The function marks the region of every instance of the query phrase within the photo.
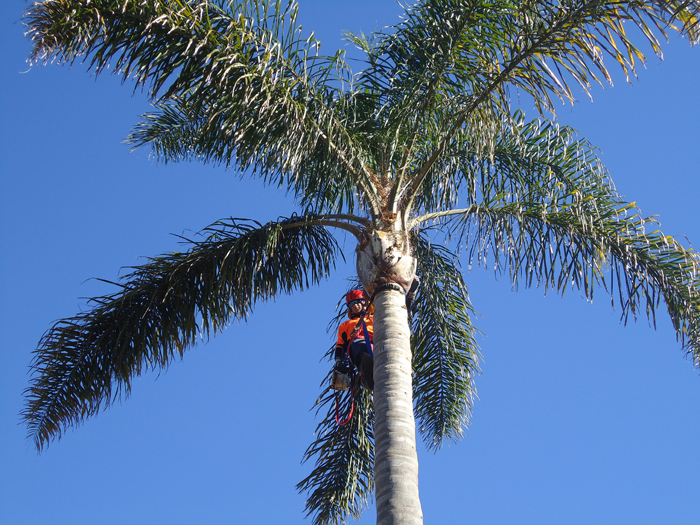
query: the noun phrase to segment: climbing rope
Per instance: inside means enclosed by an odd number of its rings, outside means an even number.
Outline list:
[[[340,408],[339,407],[340,404],[338,392],[336,390],[335,397],[335,420],[339,426],[343,426],[348,423],[351,419],[354,411],[354,380],[350,390],[350,395],[351,405],[350,410],[346,418],[341,421],[340,419],[339,412]]]

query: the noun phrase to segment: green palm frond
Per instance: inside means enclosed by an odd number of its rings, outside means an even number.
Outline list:
[[[644,56],[631,39],[645,41],[660,55],[660,38],[666,38],[668,30],[678,31],[696,44],[700,38],[700,3],[696,1],[636,0],[593,2],[586,0],[542,0],[535,2],[514,2],[509,0],[425,0],[407,10],[404,20],[374,48],[376,67],[365,72],[365,77],[382,79],[376,88],[391,88],[389,95],[403,109],[421,107],[420,103],[427,95],[440,102],[448,98],[463,105],[462,115],[467,115],[482,103],[498,106],[502,112],[509,107],[508,85],[530,94],[541,108],[553,108],[551,95],[574,100],[570,80],[588,91],[591,80],[611,79],[603,57],[608,56],[629,74],[634,73],[636,64],[644,62]],[[636,27],[636,32],[628,34],[626,25]]]
[[[455,441],[462,437],[463,431],[469,420],[476,391],[473,378],[479,373],[479,353],[475,337],[477,330],[470,319],[476,313],[471,304],[461,271],[454,262],[456,256],[441,246],[433,244],[423,235],[415,235],[413,244],[418,263],[418,273],[421,280],[412,310],[411,329],[411,345],[413,353],[414,378],[413,383],[414,410],[419,430],[428,448],[436,451],[448,440]]]
[[[666,38],[667,31],[679,31],[694,43],[700,39],[700,2],[696,0],[681,1],[631,0],[604,2],[584,0],[548,0],[533,2],[513,2],[509,0],[425,0],[407,9],[403,22],[377,37],[373,46],[367,46],[369,66],[358,83],[376,92],[381,101],[377,118],[397,145],[391,164],[397,173],[397,184],[407,183],[403,196],[409,202],[460,131],[467,131],[489,146],[488,122],[511,113],[510,100],[515,93],[523,92],[531,98],[540,112],[554,111],[556,99],[575,101],[575,86],[588,93],[593,82],[612,81],[604,58],[613,59],[629,77],[645,59],[637,44],[646,43],[661,56],[660,39]],[[419,137],[432,134],[424,152],[418,147]]]
[[[486,266],[489,262],[496,270],[509,274],[514,287],[521,281],[527,286],[535,285],[554,290],[563,295],[568,287],[578,288],[591,301],[597,283],[610,292],[614,307],[616,299],[621,309],[621,317],[626,322],[630,315],[645,314],[654,325],[656,312],[663,298],[679,339],[696,364],[700,367],[700,258],[695,250],[683,247],[679,242],[659,231],[648,232],[647,227],[657,221],[641,218],[633,204],[621,202],[596,203],[597,214],[583,212],[579,202],[547,203],[527,201],[507,202],[503,201],[475,205],[461,212],[459,227],[472,260]],[[591,197],[586,204],[595,201]]]
[[[338,524],[347,523],[348,516],[358,520],[372,497],[374,486],[374,454],[372,396],[367,390],[358,386],[354,391],[354,412],[351,420],[345,426],[338,425],[335,418],[336,412],[334,391],[327,386],[317,402],[317,413],[327,406],[326,415],[317,427],[315,434],[316,440],[309,446],[304,455],[303,462],[315,460],[314,468],[310,475],[297,485],[298,491],[309,493],[306,505],[307,516],[313,516],[314,525]],[[338,410],[342,418],[350,412],[350,400],[348,394],[342,394]],[[330,383],[330,373],[323,382],[327,385]]]
[[[41,339],[32,364],[33,378],[25,393],[27,404],[23,414],[31,437],[39,450],[70,427],[77,425],[129,392],[132,378],[147,370],[164,369],[198,341],[222,330],[233,319],[245,319],[257,302],[317,284],[333,270],[339,249],[334,239],[323,226],[313,224],[313,217],[292,217],[263,225],[232,219],[218,222],[204,230],[204,241],[187,241],[188,250],[153,258],[121,279],[118,292],[89,300],[91,310],[59,321]]]
[[[570,285],[581,289],[587,298],[592,299],[596,282],[608,290],[620,305],[623,320],[644,311],[653,323],[661,299],[665,300],[678,337],[700,365],[700,291],[700,260],[696,252],[657,231],[648,232],[647,227],[656,221],[641,218],[633,204],[626,203],[617,193],[594,148],[586,140],[577,138],[574,130],[546,121],[525,122],[523,115],[517,114],[505,120],[491,155],[470,151],[469,137],[464,137],[464,154],[457,149],[439,167],[440,173],[455,172],[453,193],[459,190],[460,201],[468,208],[431,212],[415,218],[415,223],[436,219],[459,218],[454,230],[463,236],[472,261],[493,267],[511,276],[513,287],[522,282],[554,289],[562,295]],[[426,193],[418,196],[416,202],[423,208],[446,204]]]
[[[264,120],[251,102],[213,93],[205,105],[199,100],[173,98],[155,106],[156,111],[144,115],[126,141],[137,147],[148,145],[158,160],[164,163],[195,160],[205,163],[223,164],[229,168],[236,168],[242,172],[248,167],[253,175],[258,174],[268,183],[276,185],[286,184],[296,197],[301,207],[319,213],[341,213],[363,207],[363,202],[357,202],[354,177],[348,174],[347,162],[335,154],[321,138],[334,132],[328,129],[321,130],[316,118],[321,122],[329,121],[314,114],[311,100],[307,105],[296,103],[289,107],[283,103]]]
[[[492,149],[488,150],[467,130],[458,133],[439,161],[434,164],[422,187],[416,195],[413,205],[414,209],[426,213],[416,221],[426,220],[432,211],[441,216],[440,210],[448,210],[458,205],[469,206],[505,196],[517,201],[523,195],[532,196],[536,190],[545,199],[561,200],[563,194],[578,195],[603,195],[613,199],[617,197],[611,180],[594,147],[584,139],[579,137],[574,129],[546,120],[526,121],[524,113],[519,111],[511,116],[505,116],[493,125]]]
[[[356,205],[352,188],[360,188],[376,214],[377,195],[362,134],[371,111],[364,94],[343,95],[353,77],[340,52],[330,58],[318,55],[318,42],[312,37],[303,37],[297,21],[297,4],[273,1],[175,0],[52,0],[32,5],[24,18],[33,44],[32,60],[68,62],[85,59],[98,75],[108,69],[149,89],[156,111],[146,115],[129,140],[136,145],[150,144],[161,160],[195,159],[253,172],[294,191],[304,206],[325,212],[352,211]],[[327,178],[318,176],[322,169]]]
[[[137,86],[149,86],[150,96],[163,98],[197,89],[206,78],[213,79],[217,70],[225,65],[216,59],[226,50],[231,74],[255,61],[258,51],[265,51],[264,35],[266,26],[273,31],[281,31],[282,16],[287,15],[279,6],[268,2],[256,7],[256,2],[241,2],[182,0],[50,0],[32,4],[24,17],[29,29],[27,35],[33,43],[31,61],[70,63],[86,60],[98,75],[109,68],[124,80],[133,79]],[[254,17],[260,22],[257,27],[249,21]]]

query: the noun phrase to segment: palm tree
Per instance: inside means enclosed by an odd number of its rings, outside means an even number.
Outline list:
[[[313,36],[304,36],[296,21],[297,5],[247,0],[49,0],[31,5],[26,17],[35,62],[87,60],[96,73],[111,70],[148,88],[154,106],[128,138],[136,146],[148,145],[161,161],[199,160],[250,174],[288,189],[298,201],[300,214],[265,224],[236,219],[217,220],[185,251],[156,256],[121,279],[114,294],[93,298],[91,310],[60,321],[45,333],[36,350],[24,417],[38,449],[129,391],[131,380],[145,370],[162,369],[196,343],[197,337],[220,331],[234,319],[246,319],[258,302],[317,284],[330,273],[341,250],[331,232],[341,230],[356,237],[357,276],[375,305],[375,391],[356,391],[357,412],[350,425],[338,428],[327,415],[305,457],[316,458],[315,471],[298,486],[310,494],[307,507],[317,523],[338,522],[357,515],[374,488],[378,523],[421,523],[414,421],[430,449],[459,438],[469,418],[479,360],[470,300],[454,254],[434,242],[440,235],[455,238],[471,263],[492,264],[512,280],[564,292],[571,285],[590,298],[598,286],[613,294],[625,318],[644,312],[652,320],[663,299],[683,347],[700,366],[700,257],[674,239],[648,227],[652,223],[618,195],[594,148],[570,129],[544,118],[557,98],[574,102],[573,85],[588,91],[591,83],[611,79],[603,57],[618,63],[629,76],[645,58],[631,40],[645,41],[659,54],[659,40],[671,28],[698,42],[700,2],[548,0],[533,2],[426,0],[408,8],[402,23],[373,35],[346,35],[366,56],[360,73],[353,73],[341,53],[323,57]],[[510,103],[514,91],[531,100],[542,118],[530,121]],[[403,298],[417,274],[422,282],[410,316]]]

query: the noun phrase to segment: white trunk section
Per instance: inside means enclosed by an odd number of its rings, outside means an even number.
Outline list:
[[[356,250],[357,258],[356,264],[359,277],[366,292],[371,296],[379,285],[390,283],[399,285],[407,292],[413,281],[416,271],[416,260],[410,256],[410,246],[407,232],[385,232],[374,229],[367,237],[364,243],[360,244]]]
[[[389,290],[378,293],[374,300],[374,406],[375,470],[377,525],[419,525],[423,523],[423,518],[418,489],[418,465],[412,395],[412,357],[410,345],[410,333],[404,296],[396,291]]]

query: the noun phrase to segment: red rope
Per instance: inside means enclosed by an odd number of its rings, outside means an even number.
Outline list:
[[[340,406],[339,397],[340,397],[338,391],[335,392],[335,420],[339,426],[343,426],[348,423],[351,419],[354,411],[354,387],[355,389],[354,365],[351,364],[350,374],[349,375],[351,384],[350,393],[351,407],[348,416],[342,421],[340,421],[339,414],[339,404]],[[350,349],[351,343],[349,340],[346,351],[346,357],[350,362]]]
[[[350,390],[351,405],[349,413],[347,417],[342,421],[340,421],[339,414],[339,395],[336,390],[335,397],[335,419],[338,425],[343,426],[348,423],[351,419],[354,411],[354,380]]]

